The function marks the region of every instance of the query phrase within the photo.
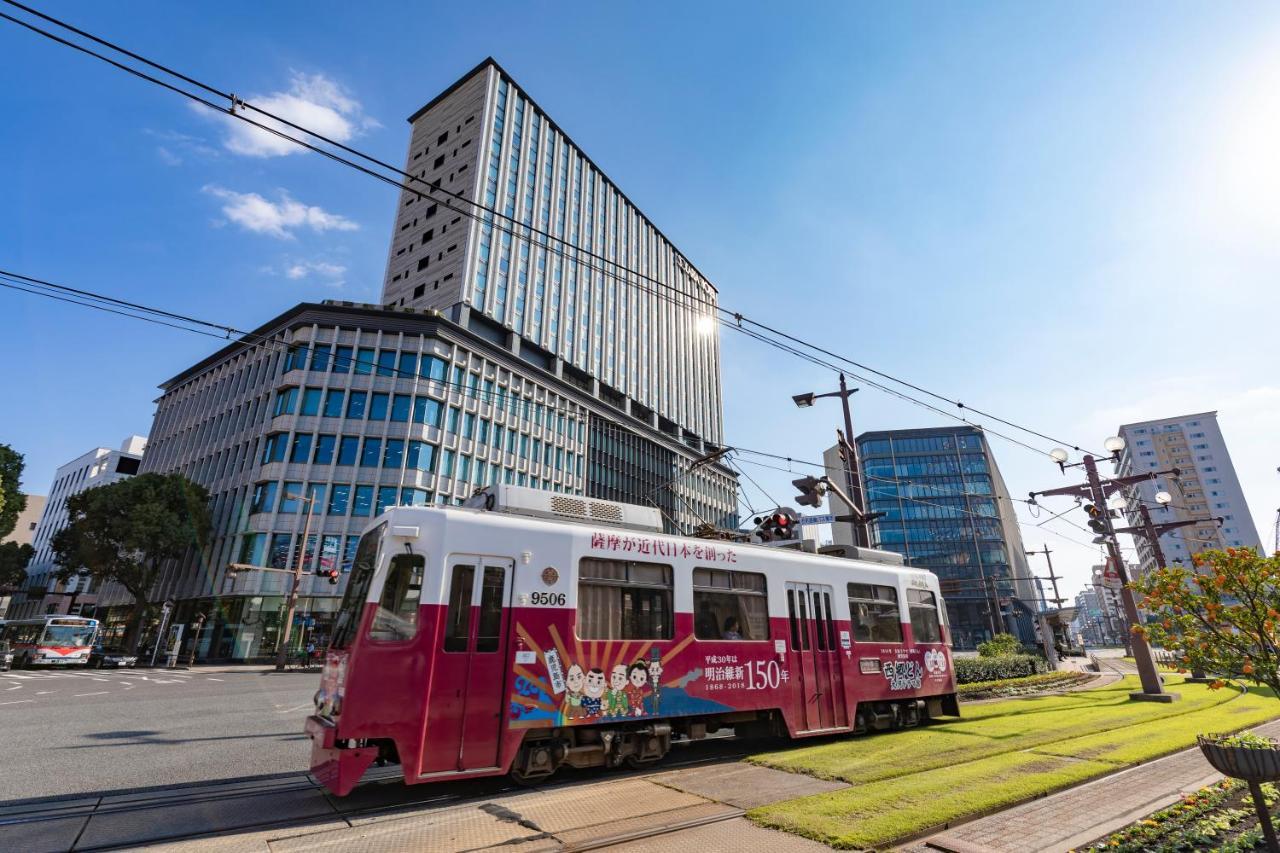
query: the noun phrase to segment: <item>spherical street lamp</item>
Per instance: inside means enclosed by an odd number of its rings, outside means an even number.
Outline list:
[[[1119,436],[1113,436],[1106,439],[1103,444],[1104,448],[1110,453],[1117,454],[1125,448],[1126,444],[1124,439]]]
[[[1166,491],[1158,491],[1155,495],[1155,501],[1163,506],[1164,505],[1168,505],[1173,499],[1171,494]]]
[[[1053,448],[1049,453],[1050,458],[1055,462],[1061,464],[1066,462],[1069,457],[1068,452],[1062,448]]]

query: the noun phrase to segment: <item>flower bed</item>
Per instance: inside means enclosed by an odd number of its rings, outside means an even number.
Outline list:
[[[1091,674],[1065,671],[1044,673],[1016,678],[962,684],[957,687],[957,695],[963,701],[972,701],[991,698],[1019,696],[1065,688],[1088,681],[1095,677]]]
[[[1247,785],[1239,780],[1228,779],[1209,788],[1203,788],[1174,805],[1148,816],[1088,846],[1087,850],[1114,853],[1145,853],[1149,851],[1214,851],[1229,853],[1266,849]],[[1261,786],[1266,804],[1274,819],[1280,794],[1274,785],[1267,783]]]

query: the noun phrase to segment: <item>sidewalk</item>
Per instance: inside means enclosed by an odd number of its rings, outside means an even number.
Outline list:
[[[1072,850],[1179,800],[1182,796],[1223,778],[1209,766],[1198,748],[1194,747],[983,818],[973,820],[899,849],[916,853],[940,850],[955,853],[1020,853],[1031,851],[1054,853]],[[1261,734],[1280,738],[1280,721],[1273,721],[1255,729]]]

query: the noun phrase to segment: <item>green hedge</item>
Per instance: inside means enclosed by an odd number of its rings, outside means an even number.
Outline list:
[[[1030,655],[1008,655],[996,657],[962,658],[958,657],[953,659],[958,684],[1000,680],[1023,677],[1048,671],[1047,663],[1044,659]]]

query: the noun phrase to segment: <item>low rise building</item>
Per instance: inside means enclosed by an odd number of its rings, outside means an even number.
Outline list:
[[[94,487],[106,485],[137,474],[146,449],[147,438],[134,435],[124,440],[119,449],[97,447],[57,469],[50,493],[45,501],[31,543],[35,550],[27,569],[28,589],[14,596],[8,610],[7,619],[28,618],[45,614],[76,613],[95,604],[96,598],[90,579],[86,575],[75,576],[64,582],[54,577],[59,568],[52,547],[53,537],[66,526],[68,519],[66,501],[70,496]]]

